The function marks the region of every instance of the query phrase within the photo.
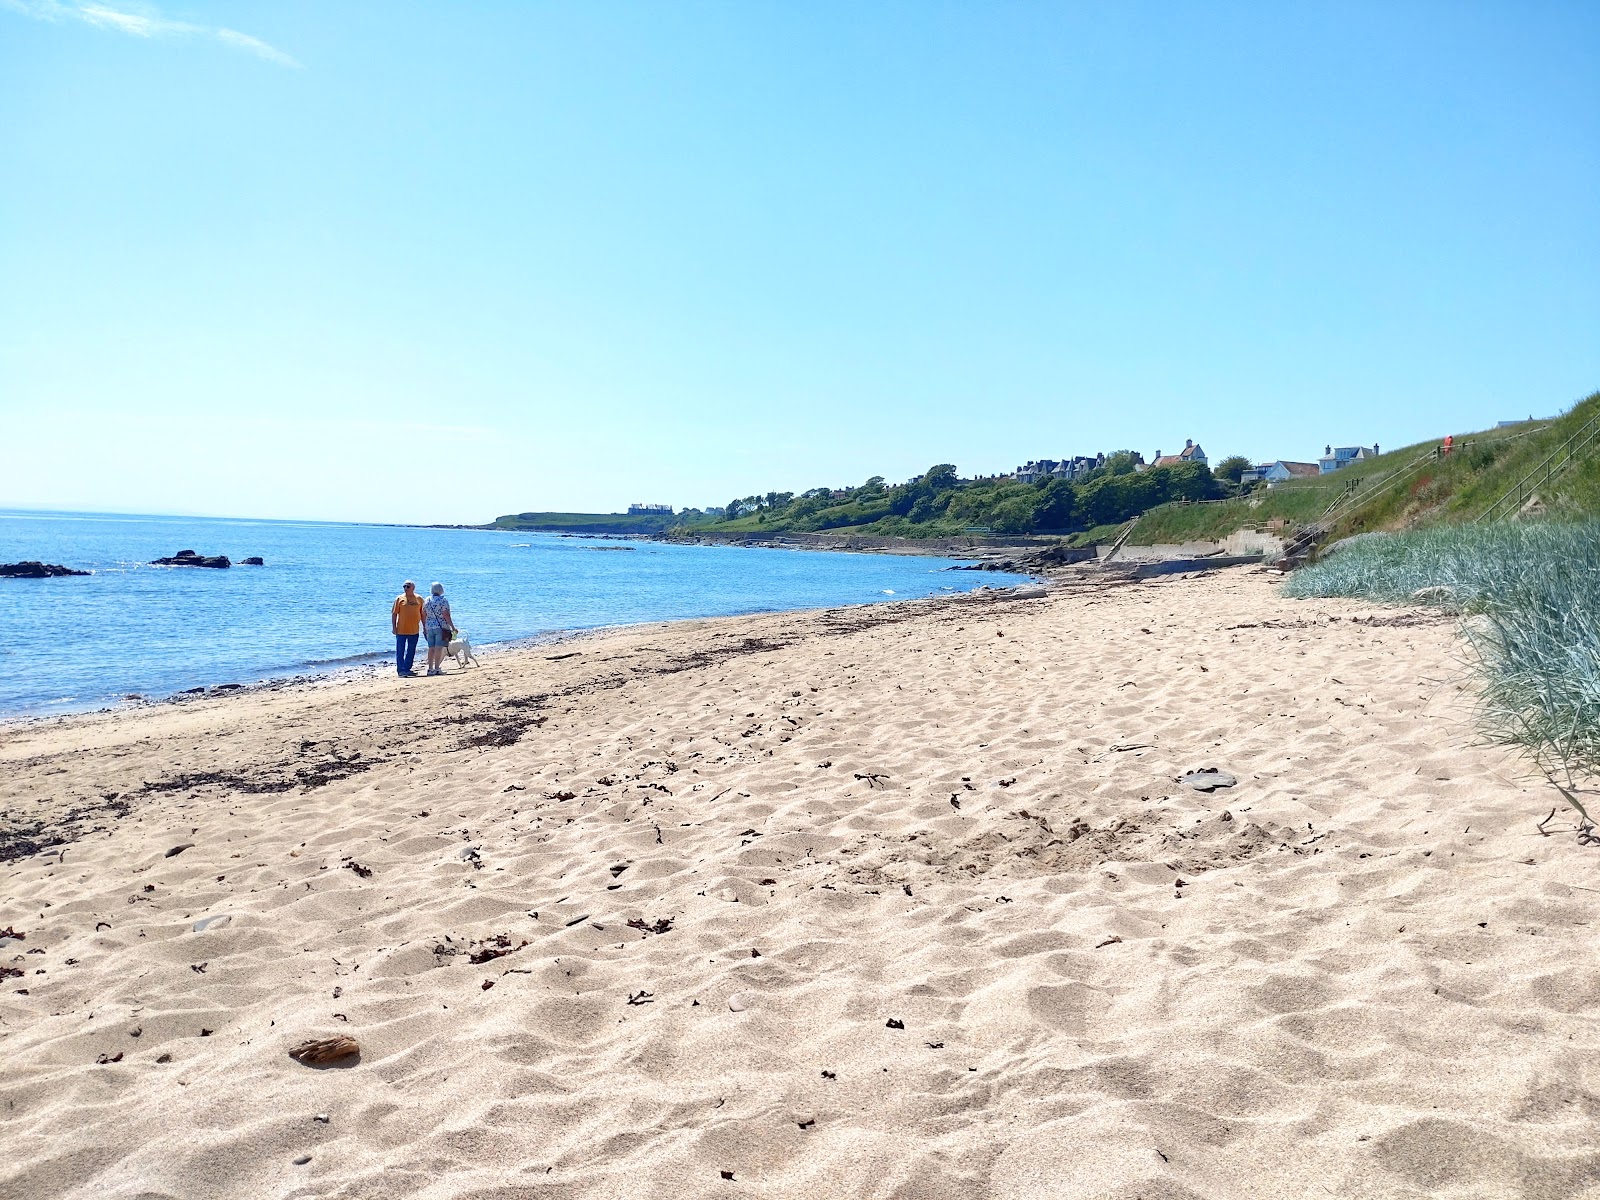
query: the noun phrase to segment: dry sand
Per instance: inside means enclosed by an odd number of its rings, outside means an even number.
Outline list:
[[[1002,602],[934,602],[646,627],[510,654],[446,679],[373,679],[9,727],[0,733],[0,807],[77,839],[5,866],[0,921],[27,936],[4,944],[0,1013],[0,1196],[171,1197],[1600,1197],[1597,852],[1535,830],[1553,798],[1510,754],[1474,745],[1470,685],[1451,624],[1426,614],[1280,599],[1267,575],[1237,571]],[[337,1034],[360,1040],[358,1065],[317,1070],[290,1060],[296,1043]],[[1206,795],[1174,780],[1199,765],[1234,772],[1238,786]]]

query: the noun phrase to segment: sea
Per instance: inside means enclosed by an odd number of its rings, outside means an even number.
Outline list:
[[[425,594],[432,581],[443,582],[456,621],[481,655],[491,657],[505,644],[644,622],[885,602],[1025,582],[1025,576],[949,574],[957,559],[764,548],[680,545],[501,531],[311,522],[0,510],[0,562],[38,560],[90,571],[88,576],[29,580],[0,578],[5,633],[0,638],[0,718],[45,715],[159,699],[194,689],[367,668],[393,658],[390,605],[407,578]],[[182,551],[231,557],[230,569],[152,566],[150,561]],[[249,555],[263,558],[263,567],[236,565]]]

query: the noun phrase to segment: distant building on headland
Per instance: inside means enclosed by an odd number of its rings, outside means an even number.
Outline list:
[[[1178,465],[1182,463],[1191,462],[1204,465],[1209,462],[1201,446],[1191,440],[1186,440],[1185,449],[1177,454],[1173,455],[1162,455],[1158,449],[1151,464],[1154,467]]]
[[[1378,457],[1380,447],[1376,443],[1369,448],[1360,446],[1335,448],[1331,444],[1326,446],[1324,455],[1319,461],[1320,473],[1329,473],[1343,468],[1351,463]]]
[[[1030,483],[1043,478],[1059,478],[1071,481],[1083,477],[1091,471],[1104,467],[1107,456],[1102,452],[1094,456],[1079,456],[1064,460],[1034,460],[1017,467],[1012,476],[1019,482]]]
[[[627,515],[634,516],[644,516],[673,515],[675,509],[669,504],[643,503],[632,503],[628,508]]]
[[[1276,460],[1274,462],[1260,464],[1241,473],[1241,485],[1265,480],[1268,484],[1286,481],[1293,478],[1314,477],[1322,473],[1317,463]]]

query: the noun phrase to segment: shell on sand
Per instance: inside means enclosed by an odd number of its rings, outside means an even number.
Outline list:
[[[359,1054],[360,1048],[356,1040],[346,1036],[337,1036],[332,1038],[306,1041],[289,1050],[290,1057],[306,1066],[319,1066],[341,1061]]]

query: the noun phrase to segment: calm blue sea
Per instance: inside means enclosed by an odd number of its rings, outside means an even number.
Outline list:
[[[190,688],[341,669],[393,655],[388,608],[403,579],[444,582],[457,623],[478,647],[540,635],[647,621],[878,602],[976,587],[974,575],[943,573],[950,559],[620,542],[518,533],[337,524],[0,510],[0,562],[35,559],[93,571],[90,577],[0,581],[6,635],[0,638],[0,717],[101,707],[132,692],[154,699]],[[151,567],[149,561],[184,549],[233,557],[262,556],[267,565],[220,570]],[[1021,579],[985,573],[982,582],[1006,586]]]

